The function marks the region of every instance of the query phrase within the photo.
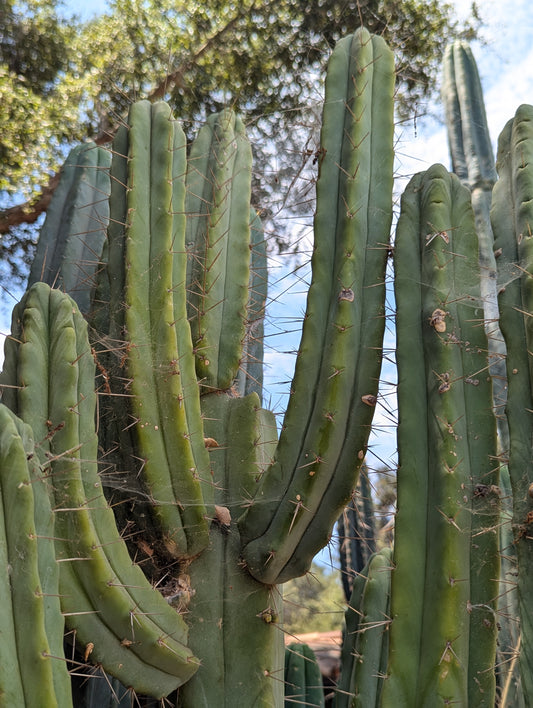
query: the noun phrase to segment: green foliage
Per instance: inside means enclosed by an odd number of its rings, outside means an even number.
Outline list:
[[[89,21],[65,20],[61,4],[52,0],[9,0],[0,21],[0,148],[1,163],[0,190],[4,190],[3,208],[19,204],[21,195],[31,203],[8,213],[0,213],[0,233],[7,233],[15,225],[34,220],[34,201],[62,162],[73,142],[88,138],[107,141],[126,116],[130,103],[140,98],[164,98],[182,119],[189,138],[208,114],[230,105],[244,114],[256,149],[256,172],[263,176],[253,184],[255,200],[271,217],[277,213],[280,192],[285,197],[298,169],[315,171],[311,163],[315,149],[316,105],[320,98],[320,73],[335,41],[363,24],[386,39],[397,53],[400,106],[403,115],[424,112],[420,104],[433,92],[437,68],[446,40],[455,36],[471,36],[477,32],[478,21],[459,27],[450,4],[437,2],[375,0],[371,2],[327,0],[317,3],[298,0],[228,2],[221,0],[198,3],[169,0],[113,0],[105,14]],[[279,246],[286,246],[290,235],[277,223]],[[272,145],[278,157],[272,165]]]

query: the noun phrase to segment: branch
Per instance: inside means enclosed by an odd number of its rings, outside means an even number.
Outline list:
[[[5,209],[0,211],[0,236],[7,233],[14,227],[24,224],[33,224],[47,209],[54,191],[59,182],[60,172],[51,177],[47,185],[41,188],[41,193],[38,197],[33,198],[22,204]],[[255,6],[254,1],[247,10],[241,9],[221,28],[205,41],[203,45],[199,48],[173,72],[165,76],[156,86],[148,96],[149,100],[154,101],[162,98],[172,85],[182,86],[184,76],[204,54],[218,42],[226,34],[233,29],[242,16],[251,12]],[[116,129],[111,130],[102,130],[93,140],[98,145],[109,143],[112,139]]]
[[[162,98],[167,91],[170,85],[175,85],[182,86],[182,82],[184,74],[191,69],[198,60],[229,31],[233,28],[245,13],[244,9],[240,9],[232,19],[227,22],[225,26],[220,29],[207,39],[201,47],[185,62],[180,65],[176,70],[165,77],[148,96],[149,100],[156,100]],[[255,2],[246,10],[246,14],[251,13],[255,6]]]
[[[60,174],[59,172],[50,177],[48,184],[41,188],[41,195],[26,202],[0,211],[0,236],[6,234],[14,227],[24,224],[30,224],[35,223],[41,214],[46,211],[56,187],[59,184]]]

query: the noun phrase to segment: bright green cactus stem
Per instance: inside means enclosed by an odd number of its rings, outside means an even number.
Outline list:
[[[494,705],[494,678],[497,620],[495,616],[499,566],[497,531],[499,510],[495,420],[492,409],[492,392],[488,371],[487,339],[482,325],[483,311],[479,291],[478,244],[468,190],[439,164],[412,179],[402,197],[402,206],[396,234],[395,267],[399,427],[398,509],[395,525],[394,569],[392,577],[390,646],[388,676],[383,689],[382,706]]]
[[[131,106],[128,126],[116,135],[112,165],[111,220],[106,275],[110,282],[101,286],[102,299],[108,298],[109,328],[100,337],[99,349],[102,353],[101,370],[116,378],[111,400],[113,410],[109,415],[114,437],[108,433],[104,444],[108,450],[121,446],[118,468],[129,472],[123,481],[126,486],[138,484],[135,479],[142,478],[142,493],[149,496],[148,511],[155,513],[162,532],[162,543],[167,553],[178,558],[196,556],[208,544],[208,518],[214,514],[208,507],[213,496],[208,457],[204,442],[190,331],[186,310],[185,191],[186,151],[184,134],[166,104],[141,101]],[[101,311],[97,316],[97,324],[105,320]]]
[[[357,707],[362,708],[377,708],[380,704],[380,697],[384,679],[386,675],[388,646],[388,629],[390,622],[390,587],[392,564],[392,552],[390,548],[384,548],[380,552],[372,554],[368,562],[354,580],[352,592],[345,615],[344,639],[341,656],[341,674],[335,698],[335,708]]]
[[[210,116],[193,143],[188,161],[186,210],[187,214],[186,244],[190,260],[187,279],[189,316],[196,359],[196,371],[204,390],[226,390],[231,387],[238,372],[245,332],[246,305],[248,300],[250,256],[250,209],[252,152],[241,120],[229,109]]]
[[[361,30],[337,44],[328,66],[321,141],[312,278],[291,395],[273,465],[264,475],[255,498],[240,528],[246,543],[243,554],[251,574],[267,583],[281,582],[306,572],[315,553],[328,542],[333,525],[351,494],[365,452],[376,398],[381,362],[381,349],[384,326],[384,280],[391,217],[394,66],[392,54],[382,39]]]
[[[30,271],[29,286],[40,280],[69,292],[84,314],[89,311],[109,219],[109,201],[110,185],[109,170],[112,153],[90,142],[73,148],[63,166],[59,184],[55,191],[47,213],[47,217],[41,230],[35,257]]]
[[[533,217],[533,106],[521,105],[513,118],[507,123],[499,138],[497,164],[499,179],[494,189],[491,216],[496,248],[499,255],[497,262],[499,287],[500,324],[507,348],[508,397],[506,410],[510,434],[509,471],[513,494],[513,521],[514,541],[518,562],[518,594],[521,638],[520,669],[525,702],[528,706],[533,700],[533,614],[531,602],[531,589],[533,585],[533,543],[532,539],[533,517],[533,460],[531,444],[533,433],[533,375],[532,354],[533,350],[532,323],[533,302],[531,280],[533,269],[532,231]]]
[[[0,404],[0,549],[2,610],[0,614],[0,703],[4,706],[19,706],[51,708],[69,704],[71,699],[70,682],[62,646],[63,620],[59,607],[56,563],[53,554],[50,568],[42,561],[50,561],[48,550],[53,537],[45,537],[51,510],[38,500],[42,490],[37,488],[43,484],[36,471],[31,432],[5,405]]]
[[[94,389],[95,367],[87,336],[87,325],[71,297],[37,282],[14,310],[13,331],[6,348],[6,365],[2,377],[10,402],[24,421],[30,424],[39,442],[39,455],[48,477],[52,479],[55,551],[60,570],[59,591],[62,611],[70,628],[85,651],[86,658],[99,664],[133,690],[161,698],[188,679],[198,669],[198,662],[186,646],[188,631],[183,619],[153,588],[137,565],[132,563],[123,540],[117,530],[113,513],[104,496],[98,470],[98,441],[95,429],[96,395]]]
[[[294,706],[303,705],[315,708],[325,708],[325,698],[321,672],[314,651],[306,644],[294,642],[285,647],[285,669],[284,673],[285,689],[285,708],[294,708]]]

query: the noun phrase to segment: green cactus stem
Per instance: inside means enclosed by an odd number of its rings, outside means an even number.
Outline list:
[[[264,231],[259,215],[251,208],[250,217],[250,248],[251,252],[250,267],[249,297],[246,313],[246,334],[244,340],[243,351],[235,386],[241,397],[255,391],[262,400],[263,388],[264,330],[264,322],[266,302],[268,291],[267,249]]]
[[[533,106],[521,105],[503,130],[498,141],[497,167],[499,178],[494,188],[491,217],[495,238],[495,248],[500,255],[497,261],[498,269],[500,324],[507,348],[508,397],[506,411],[510,435],[509,461],[508,466],[513,495],[513,522],[514,542],[518,563],[518,596],[521,638],[520,669],[524,699],[527,706],[533,699],[533,615],[530,599],[533,576],[533,544],[531,540],[531,531],[533,519],[533,458],[531,453],[533,397],[531,315],[533,308],[531,277],[533,270],[532,244],[533,202]]]
[[[478,245],[468,190],[439,164],[412,179],[402,197],[402,209],[396,232],[395,267],[399,426],[398,510],[395,525],[394,571],[392,575],[390,648],[388,674],[383,691],[383,705],[494,705],[494,663],[497,625],[495,616],[499,565],[497,536],[498,514],[495,419],[493,414],[486,339],[479,289]]]
[[[296,705],[304,705],[315,708],[325,708],[325,698],[321,672],[315,655],[310,645],[294,642],[285,647],[285,669],[284,673],[285,687],[285,708],[292,708]]]
[[[186,210],[187,216],[187,229],[186,242],[190,261],[187,278],[189,295],[188,309],[196,360],[197,375],[205,390],[225,390],[231,388],[238,372],[245,332],[245,317],[248,295],[250,256],[250,209],[252,152],[241,120],[229,109],[209,117],[192,145],[188,161]]]
[[[4,405],[0,403],[0,561],[2,565],[2,598],[0,656],[2,669],[0,673],[0,702],[4,705],[44,706],[50,708],[62,705],[71,699],[65,657],[52,654],[47,635],[49,624],[46,617],[49,607],[40,575],[42,569],[38,557],[39,544],[33,492],[33,480],[29,470],[28,447],[29,433]],[[62,617],[57,607],[56,622],[62,627]],[[54,669],[54,665],[67,676],[60,677]],[[23,434],[26,438],[26,445],[22,438]]]
[[[41,230],[35,257],[30,270],[29,285],[40,280],[69,292],[83,313],[88,313],[96,282],[96,274],[100,266],[100,259],[109,219],[109,201],[110,185],[109,170],[111,159],[111,152],[90,142],[73,148],[63,166],[59,184],[54,193],[45,221]]]
[[[327,543],[334,524],[352,492],[365,452],[377,393],[384,325],[384,278],[391,217],[394,66],[392,54],[383,41],[362,29],[337,44],[328,66],[321,141],[312,278],[294,378],[274,464],[263,477],[257,496],[240,526],[245,543],[243,554],[251,574],[267,583],[278,583],[306,572],[315,553]]]
[[[350,706],[364,708],[378,707],[384,679],[386,675],[388,646],[388,629],[390,622],[390,585],[392,565],[392,552],[390,548],[384,548],[380,552],[372,554],[368,562],[354,580],[352,592],[345,615],[344,639],[341,655],[341,675],[335,698],[335,708],[346,708]]]
[[[443,66],[442,96],[445,112],[453,170],[471,191],[479,248],[481,287],[485,317],[485,327],[488,339],[490,371],[493,383],[493,397],[498,429],[500,453],[504,461],[509,453],[509,433],[505,411],[507,395],[506,350],[499,324],[497,289],[496,260],[494,253],[494,238],[490,217],[493,189],[497,176],[491,140],[486,117],[481,84],[474,56],[468,44],[460,39],[446,48]],[[507,466],[500,465],[500,480],[502,507],[502,522],[500,526],[500,543],[502,552],[501,571],[500,629],[498,641],[499,662],[498,679],[500,684],[507,680],[508,670],[515,664],[509,660],[518,642],[519,634],[517,621],[518,609],[514,582],[516,563],[511,525],[512,511],[512,494]]]

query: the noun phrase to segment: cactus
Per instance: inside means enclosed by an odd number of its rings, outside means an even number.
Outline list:
[[[492,410],[492,392],[487,370],[487,339],[482,327],[483,315],[479,289],[478,245],[468,191],[440,165],[413,177],[402,197],[402,209],[397,228],[395,251],[395,290],[397,301],[397,339],[399,426],[398,512],[396,517],[391,602],[390,658],[383,704],[426,705],[436,700],[464,705],[491,705],[495,692],[493,669],[496,638],[495,603],[499,562],[496,528],[498,519],[495,421]],[[420,402],[414,411],[412,401]],[[410,651],[403,650],[407,641]]]
[[[385,317],[385,276],[392,216],[394,68],[387,44],[363,29],[337,43],[328,64],[317,186],[312,279],[289,403],[278,438],[274,414],[262,408],[262,329],[267,285],[265,240],[256,211],[250,207],[251,152],[241,119],[229,108],[210,117],[188,151],[183,132],[165,103],[136,102],[114,138],[109,171],[107,154],[85,146],[72,152],[45,227],[32,274],[62,288],[35,281],[15,310],[1,378],[0,479],[4,567],[14,566],[2,581],[12,604],[2,616],[0,685],[11,704],[32,704],[36,682],[50,706],[79,703],[79,686],[71,692],[66,669],[74,662],[61,645],[64,622],[94,684],[85,699],[111,705],[142,694],[185,708],[236,705],[281,706],[299,681],[288,678],[284,697],[281,584],[308,571],[315,552],[326,545],[342,509],[353,494],[366,451],[378,388]],[[394,249],[399,373],[398,500],[394,550],[382,549],[353,580],[337,705],[495,705],[499,497],[495,422],[478,244],[469,190],[439,164],[412,179],[404,193]],[[529,585],[531,505],[531,431],[524,411],[532,410],[529,353],[530,274],[529,185],[530,109],[522,108],[501,139],[491,224],[501,246],[502,324],[508,347],[510,449],[523,647],[521,661],[526,704],[531,694]],[[91,205],[110,192],[90,218],[107,227],[107,235],[78,252],[85,188]],[[78,304],[61,289],[83,295]]]
[[[50,467],[63,614],[77,634],[85,661],[94,661],[135,691],[161,698],[183,683],[177,698],[179,705],[231,705],[237,692],[250,704],[277,705],[283,700],[283,641],[279,627],[281,595],[276,585],[307,570],[316,551],[328,541],[334,523],[352,491],[366,449],[379,378],[384,317],[385,265],[392,212],[393,58],[384,41],[362,30],[338,44],[331,58],[327,76],[315,235],[314,271],[292,397],[278,444],[274,416],[260,407],[260,377],[250,365],[262,355],[256,333],[263,317],[266,275],[249,268],[264,269],[263,235],[250,210],[251,153],[241,121],[229,109],[210,118],[187,155],[183,133],[165,103],[135,103],[113,142],[107,240],[97,254],[100,259],[89,320],[96,370],[83,320],[69,297],[36,282],[15,312],[2,380],[5,403],[30,424],[43,444],[40,465]],[[180,612],[186,609],[191,651],[181,615],[163,601],[129,560],[99,481],[104,482],[120,527],[127,525],[130,551],[151,557],[146,571],[156,583],[175,581]],[[52,228],[61,219],[52,208],[42,247],[61,254],[74,229]],[[67,290],[73,264],[58,257],[54,263]],[[95,380],[99,395],[99,437],[94,430]],[[66,168],[61,194],[76,177]],[[68,199],[57,203],[62,215],[71,206]]]
[[[303,704],[315,708],[324,708],[325,702],[322,677],[315,654],[307,644],[294,642],[285,647],[285,669],[284,673],[285,693],[285,708]]]
[[[350,602],[354,579],[363,570],[371,556],[376,551],[375,524],[370,482],[367,468],[363,466],[353,498],[343,511],[337,523],[339,542],[339,550],[341,577],[346,602]]]
[[[497,168],[499,177],[494,189],[491,217],[495,238],[495,247],[500,254],[498,260],[499,303],[501,315],[500,323],[507,349],[507,373],[509,385],[506,412],[510,430],[509,471],[512,486],[514,543],[518,565],[518,582],[517,586],[521,637],[520,666],[522,688],[527,706],[533,699],[533,685],[532,681],[533,655],[530,639],[533,631],[533,616],[529,599],[532,580],[533,556],[530,530],[533,517],[532,485],[533,477],[531,448],[532,430],[531,417],[532,403],[531,354],[533,345],[530,338],[532,303],[530,277],[532,271],[531,252],[531,225],[533,221],[532,205],[533,107],[522,105],[503,129],[498,142]]]
[[[509,433],[505,409],[507,394],[507,379],[505,365],[505,345],[499,325],[499,312],[497,298],[496,258],[494,252],[494,238],[490,217],[492,192],[497,176],[492,146],[485,111],[481,84],[475,60],[468,43],[459,40],[447,47],[444,58],[442,94],[453,170],[470,190],[479,242],[479,258],[485,325],[488,339],[490,372],[492,377],[494,406],[498,429],[500,454],[504,462],[509,456]],[[500,531],[501,569],[500,630],[498,640],[499,663],[498,680],[501,685],[514,679],[508,672],[517,664],[509,660],[519,643],[519,633],[516,618],[518,613],[514,579],[516,572],[516,557],[511,529],[512,507],[512,495],[507,465],[501,464],[500,471],[501,502],[502,506]]]
[[[344,708],[348,706],[379,706],[381,693],[387,669],[388,642],[390,618],[390,584],[392,565],[392,556],[391,549],[385,548],[378,552],[372,554],[367,563],[354,580],[351,596],[345,614],[344,638],[341,657],[341,675],[335,701],[336,708]]]
[[[54,194],[45,222],[41,230],[35,257],[30,270],[29,285],[42,280],[52,286],[64,288],[75,300],[83,313],[88,313],[90,309],[97,270],[109,220],[109,205],[108,200],[110,189],[109,168],[112,156],[109,151],[90,142],[73,148],[63,167],[60,183]]]

